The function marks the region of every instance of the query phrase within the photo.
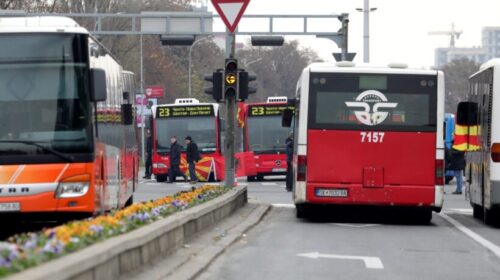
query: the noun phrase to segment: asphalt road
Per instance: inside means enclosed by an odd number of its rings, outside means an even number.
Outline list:
[[[323,211],[341,211],[335,214],[324,214],[319,220],[300,220],[296,218],[290,194],[286,192],[282,181],[267,180],[263,182],[248,183],[249,198],[275,205],[262,222],[216,260],[198,279],[208,279],[496,279],[500,279],[500,229],[488,226],[479,221],[473,219],[471,210],[463,195],[451,195],[454,186],[446,186],[445,209],[442,214],[434,213],[431,225],[422,225],[407,223],[405,218],[398,214],[387,218],[385,212],[363,209],[350,210],[327,209]]]

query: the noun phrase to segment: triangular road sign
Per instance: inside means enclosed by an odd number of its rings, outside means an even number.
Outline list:
[[[219,15],[230,32],[234,32],[240,20],[250,1],[251,0],[211,0],[212,3]]]

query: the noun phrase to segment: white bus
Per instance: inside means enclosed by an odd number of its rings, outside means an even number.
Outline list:
[[[474,217],[482,219],[488,224],[500,222],[500,124],[494,121],[500,119],[500,100],[498,96],[500,93],[500,59],[494,59],[483,64],[478,72],[472,75],[469,79],[469,92],[465,101],[459,104],[457,112],[457,125],[479,126],[479,130],[470,129],[467,139],[478,138],[473,140],[480,148],[476,151],[468,151],[466,154],[466,160],[467,164],[465,172],[466,182],[466,195],[472,206]]]

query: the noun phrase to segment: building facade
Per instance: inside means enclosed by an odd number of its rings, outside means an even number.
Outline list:
[[[482,46],[469,48],[459,48],[455,47],[451,48],[435,48],[435,66],[437,69],[441,69],[447,64],[454,60],[466,58],[475,62],[481,64],[492,58],[500,57],[500,27],[484,27],[482,31]]]

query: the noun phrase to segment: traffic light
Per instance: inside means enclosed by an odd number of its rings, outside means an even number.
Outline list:
[[[257,88],[249,87],[249,82],[254,81],[258,78],[254,75],[251,75],[247,72],[245,70],[241,69],[238,74],[239,76],[239,85],[238,100],[243,101],[247,99],[248,99],[249,94],[252,94],[257,92]]]
[[[217,72],[213,72],[212,75],[206,75],[204,76],[204,80],[212,83],[212,87],[206,87],[204,90],[205,93],[212,96],[215,101],[220,102],[224,100],[223,87],[223,76],[222,69],[218,69]]]
[[[238,70],[237,61],[236,59],[232,59],[231,58],[225,60],[224,83],[224,92],[225,98],[234,97],[236,98],[237,94],[238,80]]]

